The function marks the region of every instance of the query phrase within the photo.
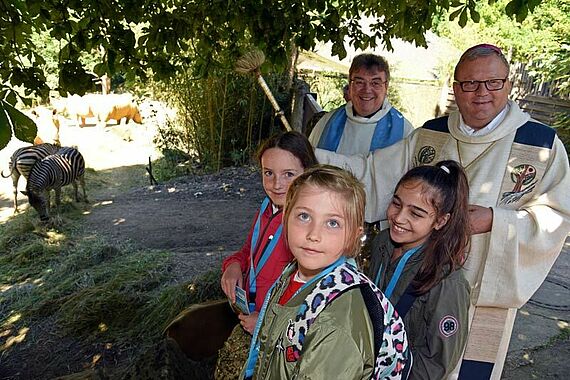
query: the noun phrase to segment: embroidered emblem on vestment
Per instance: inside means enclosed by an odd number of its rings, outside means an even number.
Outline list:
[[[424,146],[419,150],[418,155],[418,163],[421,165],[429,164],[430,163],[434,160],[436,152],[435,148],[431,146]]]
[[[535,177],[536,179],[537,171],[533,165],[527,164],[521,164],[514,168],[511,173],[511,179],[515,184],[512,191],[503,192],[501,199],[500,204],[507,204],[514,203],[521,199],[526,194],[532,191],[536,184]]]

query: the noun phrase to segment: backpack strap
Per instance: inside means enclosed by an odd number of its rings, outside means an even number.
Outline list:
[[[417,295],[415,295],[414,289],[411,283],[410,284],[400,298],[395,306],[396,310],[400,316],[400,317],[404,318],[417,298]]]

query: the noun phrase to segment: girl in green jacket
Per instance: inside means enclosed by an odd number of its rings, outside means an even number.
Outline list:
[[[267,294],[255,328],[247,363],[241,376],[245,379],[400,379],[409,366],[407,352],[407,338],[400,318],[393,312],[393,307],[371,281],[354,266],[354,258],[359,251],[364,214],[365,195],[362,185],[349,173],[333,166],[316,166],[297,177],[290,186],[285,204],[284,223],[288,245],[296,260],[288,266]]]
[[[468,313],[470,301],[469,286],[460,269],[464,262],[470,235],[468,215],[468,182],[463,169],[454,161],[442,161],[433,166],[419,166],[412,169],[403,176],[397,185],[387,212],[389,229],[381,232],[372,243],[370,268],[368,274],[394,305],[398,313],[404,320],[404,324],[408,333],[413,360],[409,379],[445,379],[457,364],[461,356],[466,342],[468,327]]]

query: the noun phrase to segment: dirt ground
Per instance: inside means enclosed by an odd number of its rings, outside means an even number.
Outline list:
[[[155,186],[145,186],[117,194],[106,192],[97,198],[91,213],[85,220],[88,229],[105,236],[111,241],[129,241],[137,247],[168,250],[175,253],[172,260],[176,260],[177,275],[180,280],[187,280],[196,275],[220,265],[222,258],[239,248],[247,235],[253,216],[261,201],[263,193],[258,172],[249,166],[241,168],[227,168],[216,174],[184,177],[172,182]]]

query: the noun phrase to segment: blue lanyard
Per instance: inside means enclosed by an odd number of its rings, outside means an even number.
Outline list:
[[[335,269],[340,265],[344,264],[347,260],[345,256],[342,256],[322,271],[320,273],[304,284],[296,291],[290,299],[294,298],[296,296],[305,289],[316,281],[321,279],[323,278]]]
[[[405,266],[410,257],[418,251],[421,247],[421,245],[413,248],[405,252],[405,253],[400,260],[390,281],[384,293],[386,297],[390,298],[393,292],[396,285],[397,284]],[[378,283],[380,274],[383,268],[382,264],[376,277],[376,283]]]
[[[256,294],[257,287],[256,284],[256,278],[259,274],[273,252],[280,238],[283,227],[282,223],[272,237],[270,237],[271,241],[263,253],[257,264],[257,269],[254,265],[254,254],[257,247],[261,225],[261,218],[269,204],[269,197],[266,197],[262,203],[254,228],[250,245],[250,257],[249,280],[249,294]],[[250,302],[249,305],[250,312],[255,311],[255,302]]]
[[[258,341],[258,336],[270,298],[275,287],[280,281],[276,281],[272,286],[266,295],[261,309],[259,313],[251,342],[248,358],[246,364],[245,379],[251,378],[253,376],[255,367],[259,353],[260,345]],[[342,256],[341,257],[322,271],[301,287],[291,298],[293,298],[304,289],[316,281],[321,279],[331,272],[337,267],[346,262],[346,257]]]

